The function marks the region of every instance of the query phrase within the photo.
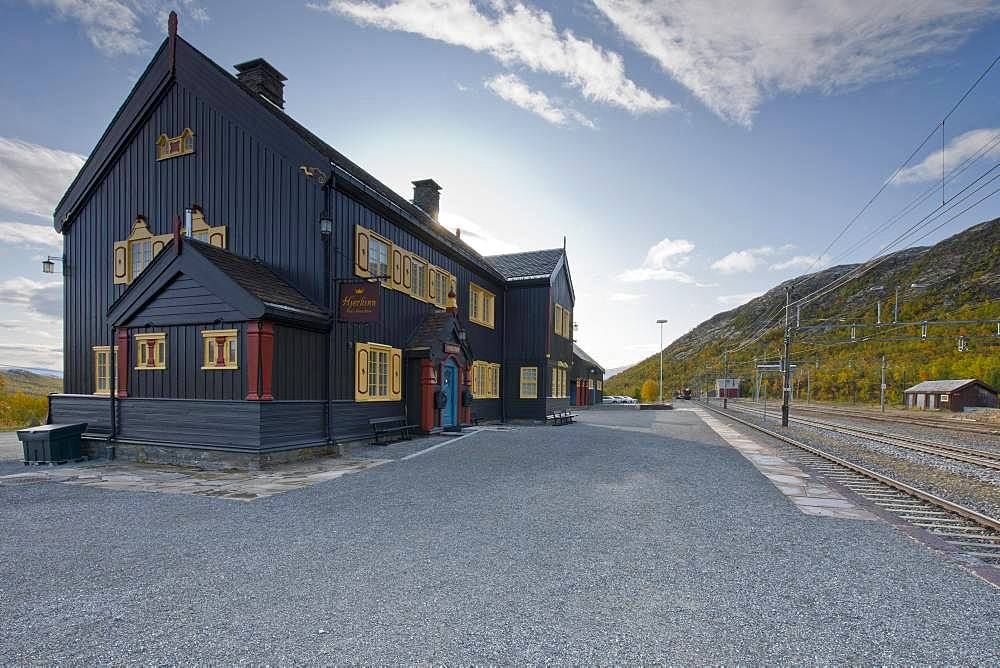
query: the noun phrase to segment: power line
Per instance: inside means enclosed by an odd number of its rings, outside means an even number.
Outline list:
[[[895,179],[898,175],[937,132],[939,128],[943,129],[944,124],[989,73],[1000,59],[998,55],[972,84],[941,120],[928,134],[896,169],[890,178],[884,181],[876,192],[841,230],[827,246],[822,253],[818,255],[805,274],[808,275],[817,264],[871,206],[875,201]]]

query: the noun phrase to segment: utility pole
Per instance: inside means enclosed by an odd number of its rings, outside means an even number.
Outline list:
[[[811,370],[807,365],[807,389],[806,404],[809,405],[811,400]]]
[[[898,313],[899,305],[899,287],[898,284],[895,288],[895,299],[893,313],[893,323],[898,322],[898,318],[899,312]]]
[[[659,319],[655,322],[660,325],[660,332],[659,379],[659,403],[663,404],[663,325],[668,321],[665,319]]]
[[[789,410],[791,387],[790,389],[791,377],[791,368],[789,355],[791,334],[789,318],[790,300],[790,287],[786,286],[785,329],[783,347],[783,355],[782,366],[783,370],[782,407],[782,426],[787,427],[789,423]]]
[[[886,359],[885,354],[882,354],[881,361],[881,377],[880,404],[881,412],[884,414],[885,410],[886,376]]]
[[[724,395],[723,398],[723,407],[725,410],[728,406],[728,351],[724,351],[724,386],[722,389]]]

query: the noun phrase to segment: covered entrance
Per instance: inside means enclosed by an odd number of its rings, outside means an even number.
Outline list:
[[[406,406],[411,422],[416,422],[418,415],[421,432],[428,433],[470,424],[472,416],[472,377],[470,371],[473,359],[472,353],[460,324],[451,311],[429,313],[411,338],[404,351],[404,363],[406,367]]]

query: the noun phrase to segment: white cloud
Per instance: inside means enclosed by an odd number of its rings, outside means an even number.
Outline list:
[[[804,255],[796,255],[784,261],[772,264],[770,270],[784,270],[793,268],[798,269],[808,269],[821,266],[829,260],[828,256]]]
[[[35,225],[13,222],[0,222],[0,242],[10,245],[61,248],[62,244],[62,236],[55,231],[51,225]]]
[[[635,302],[639,300],[643,295],[639,294],[627,293],[617,292],[619,293],[612,293],[610,296],[610,301],[617,302]]]
[[[201,23],[209,19],[207,11],[194,0],[29,0],[32,5],[47,9],[59,19],[77,22],[94,47],[108,56],[136,55],[151,45],[141,34],[143,18],[151,18],[165,31],[167,15],[172,9],[180,15]]]
[[[665,238],[649,249],[643,262],[639,267],[626,270],[617,276],[622,282],[666,281],[692,285],[699,287],[711,287],[707,284],[702,284],[685,272],[678,270],[689,262],[691,253],[695,247],[691,242],[683,239],[673,239]]]
[[[747,293],[742,293],[726,295],[722,295],[715,297],[716,301],[719,305],[729,309],[742,305],[758,297],[764,293],[761,292],[751,292]]]
[[[0,342],[0,357],[5,365],[62,370],[62,346],[15,342]]]
[[[535,71],[559,76],[589,100],[613,105],[635,113],[660,111],[673,107],[670,102],[643,89],[625,75],[624,62],[620,54],[605,49],[590,40],[578,38],[569,30],[558,31],[550,14],[518,2],[512,3],[505,0],[490,0],[489,11],[470,0],[397,0],[379,3],[368,0],[328,0],[323,3],[310,3],[308,7],[341,14],[359,23],[388,30],[403,31],[489,54],[507,67],[523,66]]]
[[[777,248],[770,246],[764,246],[731,252],[710,265],[710,268],[723,274],[746,273],[752,272],[764,264],[764,258],[789,252],[796,247],[792,244],[787,244]]]
[[[711,110],[727,121],[750,127],[760,104],[771,95],[816,90],[827,94],[898,76],[912,69],[914,59],[923,55],[956,49],[974,29],[982,28],[1000,9],[994,0],[896,0],[887,3],[868,0],[751,0],[737,4],[729,0],[701,0],[692,3],[679,0],[594,0],[595,4],[629,40],[655,60],[663,70],[688,89]]]
[[[485,87],[504,99],[521,108],[536,114],[552,124],[563,126],[567,125],[571,120],[590,128],[594,128],[595,124],[588,118],[576,110],[569,108],[562,108],[553,103],[544,92],[530,89],[520,78],[513,74],[503,74],[488,80],[484,83]]]
[[[452,231],[461,230],[461,239],[483,256],[516,252],[522,249],[515,244],[508,242],[493,235],[491,231],[484,226],[458,214],[440,211],[440,221],[443,226]]]
[[[56,205],[83,164],[85,158],[78,154],[49,148],[20,140],[0,137],[0,207],[12,211],[27,213],[50,219]]]
[[[986,157],[1000,156],[1000,129],[996,128],[990,129],[984,128],[970,131],[955,137],[944,149],[944,169],[946,173],[952,170],[971,157],[979,155]],[[942,153],[940,149],[930,154],[920,163],[904,169],[897,174],[893,182],[898,184],[937,180],[941,178],[942,170]]]
[[[30,313],[50,319],[53,318],[62,319],[62,282],[41,283],[24,277],[16,277],[0,282],[0,303],[17,306]]]

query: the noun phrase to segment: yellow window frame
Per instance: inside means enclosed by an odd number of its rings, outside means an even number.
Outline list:
[[[524,399],[538,399],[538,366],[524,366],[520,367],[519,380],[519,398]],[[526,386],[532,388],[526,392]]]
[[[142,333],[133,335],[136,348],[136,363],[135,370],[166,370],[166,365],[165,361],[166,353],[166,333],[162,332],[155,333]],[[149,341],[153,341],[153,363],[149,365]]]
[[[491,329],[494,328],[495,318],[495,295],[491,292],[474,283],[469,283],[469,321]]]
[[[239,368],[238,330],[233,329],[225,330],[203,330],[201,334],[203,341],[203,357],[202,370],[234,370]],[[219,339],[223,339],[222,347],[224,365],[217,365]]]
[[[110,395],[110,381],[112,365],[117,364],[118,354],[118,346],[114,346],[114,356],[110,354],[111,350],[111,346],[92,346],[94,366],[94,390],[93,394],[97,395],[106,396]],[[119,380],[117,374],[115,376],[115,390],[117,390]],[[104,375],[101,374],[100,369],[102,358],[104,365]],[[101,381],[103,378],[103,389]]]

